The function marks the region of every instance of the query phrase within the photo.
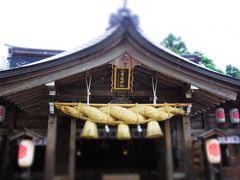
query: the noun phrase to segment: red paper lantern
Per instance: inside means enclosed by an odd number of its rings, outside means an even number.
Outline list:
[[[208,139],[207,141],[206,139],[205,145],[207,157],[209,163],[213,164],[217,164],[221,162],[221,151],[219,141],[216,139]]]
[[[229,110],[229,114],[231,122],[231,123],[236,124],[234,123],[239,123],[240,119],[239,118],[239,112],[237,108],[233,108]]]
[[[217,108],[215,112],[216,122],[219,123],[225,123],[225,113],[223,108]]]
[[[18,152],[18,165],[21,167],[30,167],[32,165],[34,156],[34,152],[35,148],[34,143],[32,140],[22,140],[19,145]]]
[[[6,114],[6,110],[5,106],[1,105],[0,106],[0,122],[3,122],[5,119]]]

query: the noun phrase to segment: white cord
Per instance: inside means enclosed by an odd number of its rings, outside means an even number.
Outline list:
[[[157,99],[158,99],[156,93],[157,88],[158,78],[156,78],[156,81],[154,85],[154,79],[152,75],[152,82],[153,96],[153,104],[156,105]]]
[[[91,78],[92,78],[90,74],[89,81],[88,83],[88,77],[87,76],[85,77],[86,81],[87,93],[87,103],[89,106],[90,95],[91,95],[90,91],[91,85]]]

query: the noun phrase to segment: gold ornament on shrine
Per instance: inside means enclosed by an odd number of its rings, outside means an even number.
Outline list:
[[[113,86],[112,90],[115,91],[120,91],[125,90],[123,91],[128,91],[132,90],[131,83],[132,85],[131,80],[134,78],[130,75],[132,75],[132,71],[134,71],[130,68],[121,68],[114,66],[113,69]]]
[[[133,77],[134,69],[133,71],[134,66],[138,65],[139,63],[127,54],[126,53],[111,61],[110,64],[112,64],[112,82],[111,87],[112,85],[112,91],[132,91],[133,85]]]

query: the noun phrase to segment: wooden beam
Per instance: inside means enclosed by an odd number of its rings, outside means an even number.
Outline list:
[[[40,95],[36,95],[38,96],[26,97],[24,99],[18,100],[12,99],[12,103],[13,101],[14,103],[19,105],[22,104],[30,104],[31,102],[35,102],[40,100],[44,98]]]
[[[43,93],[44,91],[40,89],[38,90],[40,91],[33,92],[28,94],[24,94],[19,96],[8,96],[9,101],[10,100],[17,101],[25,100],[23,99],[29,98],[41,96],[45,93]]]
[[[45,158],[45,165],[44,176],[44,180],[50,180],[54,179],[55,171],[55,161],[56,149],[57,131],[57,115],[49,115],[48,124],[47,141],[46,153]]]
[[[76,150],[76,119],[72,118],[71,120],[70,131],[69,149],[69,164],[68,168],[69,166],[68,172],[69,180],[74,180],[75,178],[75,166]]]
[[[136,75],[138,76],[134,78],[136,79],[138,77],[140,79],[145,76],[146,77],[148,77],[149,78],[144,80],[146,81],[151,85],[149,86],[153,86],[151,84],[151,79],[152,75],[156,75],[154,76],[159,79],[159,84],[163,84],[169,86],[183,86],[184,83],[175,79],[165,76],[162,74],[156,71],[148,69],[145,65],[137,67],[134,69],[134,73],[135,77]]]
[[[220,97],[205,91],[199,90],[195,91],[196,94],[199,94],[203,97],[213,101],[217,101],[223,103],[225,103],[226,100],[225,100]]]
[[[156,77],[162,80],[163,81],[165,81],[173,85],[179,86],[183,86],[184,84],[184,82],[182,82],[176,79],[171,78],[162,74],[159,72],[157,74],[156,72]]]
[[[0,136],[7,135],[8,136],[12,131],[13,133],[14,129],[13,130],[0,128]]]
[[[37,111],[39,115],[40,112],[42,112],[42,108],[38,105],[34,105],[32,106],[31,106],[23,108],[20,107],[20,109],[24,111],[29,113],[33,113]]]
[[[26,104],[18,104],[19,107],[23,110],[35,108],[38,108],[39,107],[41,103],[41,99],[38,99],[38,100],[31,102],[29,102],[29,103],[25,105]]]
[[[206,108],[204,109],[211,108],[212,108],[216,106],[217,105],[208,102],[204,102],[206,101],[200,99],[196,97],[192,99],[192,101],[201,106],[204,106]]]
[[[188,116],[183,116],[182,120],[182,124],[183,140],[183,153],[184,165],[186,176],[187,179],[192,180],[193,178],[193,176],[192,171],[193,171],[192,167],[193,163],[192,158],[192,145],[191,130],[190,117]]]
[[[30,107],[23,109],[22,110],[32,115],[39,115],[40,112],[42,116],[42,111],[44,111],[40,108],[42,107],[38,107],[34,106],[32,107]],[[48,111],[44,114],[47,115],[48,115]]]
[[[204,97],[196,93],[193,94],[193,99],[195,99],[195,98],[201,101],[202,102],[203,102],[214,105],[220,105],[220,101],[215,101],[208,98],[204,98]]]
[[[83,72],[78,74],[62,79],[61,79],[57,81],[57,85],[64,85],[72,83],[77,81],[81,81],[85,83],[85,72]],[[111,74],[111,65],[109,64],[105,65],[92,69],[91,70],[92,78],[99,77],[99,75],[101,72],[103,76],[107,71],[107,74]],[[94,79],[92,79],[92,83],[94,83]],[[111,77],[110,75],[109,77]],[[101,76],[100,78],[102,78]]]
[[[150,89],[152,88],[152,84],[151,79],[145,77],[139,74],[139,76],[135,71],[134,73],[134,89],[136,88],[135,85],[141,84],[140,85],[142,86],[144,83],[144,87],[140,87],[146,89]]]
[[[41,91],[42,91],[47,87],[42,86],[38,86],[30,89],[25,90],[27,91],[22,91],[17,93],[11,94],[13,95],[8,96],[8,99],[23,97],[23,96],[35,94],[37,93],[37,94]]]
[[[192,102],[192,107],[197,109],[198,110],[203,111],[207,111],[208,108],[202,105],[200,105],[194,102]]]
[[[170,120],[166,120],[165,123],[165,151],[166,157],[165,155],[166,159],[165,161],[166,165],[166,179],[171,180],[173,179],[173,172],[174,174],[173,167],[173,163],[172,150],[171,133],[170,124]]]
[[[22,130],[22,128],[17,129],[17,128],[10,130],[11,129],[0,128],[0,135],[4,135],[9,136],[11,134],[16,133],[14,134],[21,132]],[[43,135],[41,136],[45,136],[47,135],[46,128],[34,128],[33,131],[37,133]]]
[[[86,96],[86,91],[85,89],[71,88],[71,89],[64,87],[65,88],[60,88],[58,89],[58,93],[60,97],[62,96],[75,97]],[[117,92],[120,93],[118,94],[123,93],[128,96],[134,96],[138,97],[147,96],[153,96],[152,88],[148,90],[144,90],[146,91],[141,90],[137,90],[130,92]],[[108,89],[103,89],[105,90],[99,89],[91,90],[91,96],[104,96],[108,97],[108,96],[112,97],[113,96],[113,92],[111,92],[110,88]],[[157,94],[164,95],[162,94],[167,94],[171,93],[173,95],[180,92],[179,89],[173,88],[170,88],[166,89],[159,89],[157,90]]]

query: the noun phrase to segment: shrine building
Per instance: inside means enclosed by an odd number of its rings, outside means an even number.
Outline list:
[[[140,29],[138,17],[128,9],[123,8],[110,17],[109,26],[104,34],[89,43],[69,51],[26,48],[8,45],[8,57],[11,69],[0,71],[0,179],[71,180],[150,180],[195,179],[199,180],[210,179],[240,179],[240,128],[239,119],[240,97],[240,80],[208,69],[201,65],[197,56],[188,55],[180,56],[145,37]]]

